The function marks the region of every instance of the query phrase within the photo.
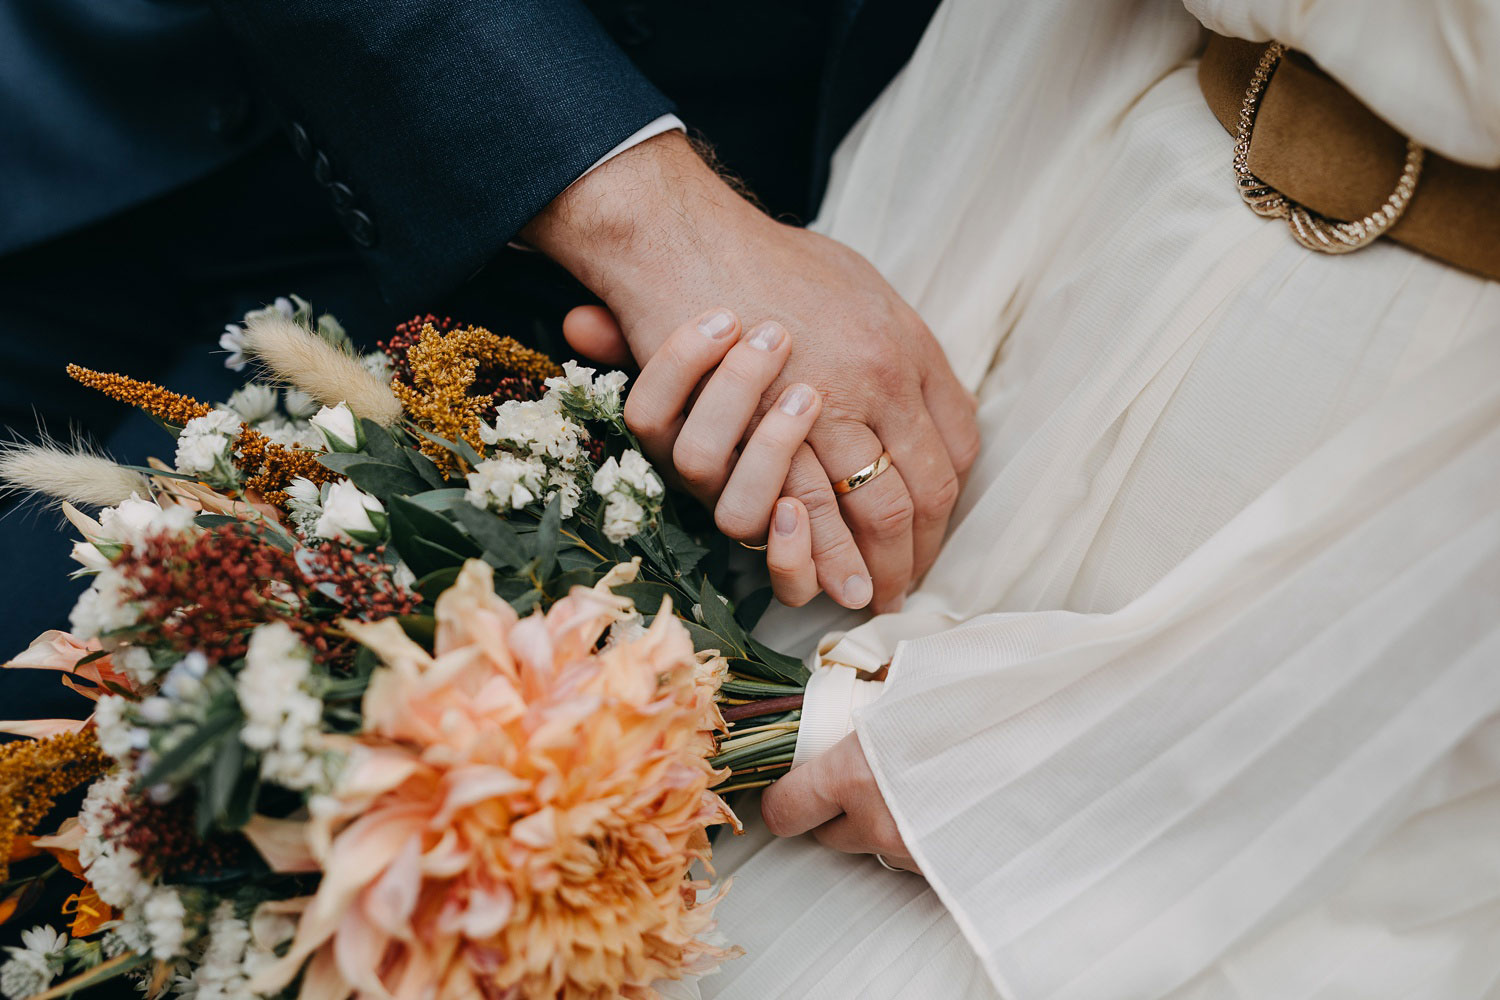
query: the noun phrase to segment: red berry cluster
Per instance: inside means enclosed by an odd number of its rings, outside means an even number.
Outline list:
[[[329,540],[309,549],[301,561],[304,580],[326,597],[330,597],[339,604],[341,617],[370,621],[414,613],[421,604],[420,596],[397,584],[394,578],[394,568],[385,561],[386,545],[381,545],[369,550],[356,549]]]
[[[285,619],[312,596],[291,554],[265,540],[246,524],[232,524],[194,534],[158,535],[126,552],[118,565],[140,588],[143,620],[153,632],[153,640],[181,651],[200,650],[211,659],[226,661],[244,656],[250,631],[258,624]]]
[[[201,839],[196,832],[194,818],[197,792],[186,788],[169,802],[156,803],[147,795],[132,796],[126,803],[116,805],[105,826],[105,835],[119,841],[137,853],[142,875],[159,877],[169,882],[175,879],[211,877],[244,868],[253,858],[251,847],[244,837],[236,833],[217,833]]]

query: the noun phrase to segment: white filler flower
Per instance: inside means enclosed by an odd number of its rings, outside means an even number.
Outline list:
[[[233,411],[217,409],[205,415],[188,421],[179,435],[175,463],[177,472],[189,475],[213,476],[217,479],[233,478],[231,450],[235,439],[240,432],[241,419]]]
[[[277,622],[256,627],[248,644],[245,667],[236,679],[236,695],[246,719],[239,736],[245,746],[260,753],[262,778],[284,787],[299,790],[320,785],[324,777],[323,757],[316,747],[324,705],[305,688],[311,669],[311,654],[301,640],[286,624]]]

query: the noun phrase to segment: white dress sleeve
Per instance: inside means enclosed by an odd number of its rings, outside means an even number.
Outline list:
[[[1186,6],[1207,28],[1224,35],[1259,41],[1275,39],[1308,54],[1374,111],[1406,135],[1452,159],[1485,168],[1500,167],[1500,6],[1492,0],[1184,0]]]
[[[1482,336],[1345,427],[1139,598],[1108,615],[1049,611],[987,615],[899,646],[883,696],[857,716],[857,731],[908,846],[1004,996],[1015,999],[1161,997],[1191,982],[1240,942],[1322,898],[1370,862],[1370,846],[1417,810],[1430,810],[1435,769],[1471,768],[1451,793],[1500,779],[1500,760],[1455,758],[1455,748],[1500,714],[1500,337]],[[1434,849],[1465,858],[1474,892],[1493,905],[1500,896],[1500,854],[1493,825],[1438,810],[1423,834]],[[1373,994],[1337,991],[1336,983],[1379,974],[1388,948],[1442,945],[1396,934],[1368,962],[1345,961],[1327,993],[1293,988],[1289,963],[1272,979],[1278,997]],[[1442,975],[1482,984],[1428,981],[1398,995],[1457,997],[1482,994],[1493,973],[1437,963]],[[1396,900],[1422,898],[1420,867],[1389,864],[1373,876]],[[1240,985],[1211,996],[1264,996]]]

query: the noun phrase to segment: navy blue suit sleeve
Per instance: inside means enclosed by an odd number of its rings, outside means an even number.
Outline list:
[[[521,228],[588,167],[629,135],[673,108],[617,47],[582,4],[572,0],[393,0],[376,4],[351,0],[213,0],[272,100],[286,116],[294,144],[331,198],[352,238],[364,248],[388,298],[415,305],[450,291],[491,259]]]

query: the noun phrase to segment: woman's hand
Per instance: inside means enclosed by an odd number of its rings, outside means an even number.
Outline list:
[[[752,545],[765,541],[773,588],[781,602],[793,606],[804,604],[819,592],[808,512],[795,498],[778,499],[795,456],[807,448],[805,440],[822,407],[819,394],[802,382],[785,386],[763,418],[750,429],[763,395],[780,374],[791,348],[791,336],[779,324],[766,321],[745,332],[738,317],[726,309],[714,309],[680,327],[646,363],[627,398],[624,417],[650,459],[663,471],[672,471],[682,486],[714,511],[717,526],[728,536]]]
[[[797,768],[765,790],[762,800],[762,816],[771,832],[778,836],[796,836],[810,831],[821,844],[844,853],[879,854],[890,866],[920,873],[886,805],[855,733],[851,733],[834,746],[827,754]]]

